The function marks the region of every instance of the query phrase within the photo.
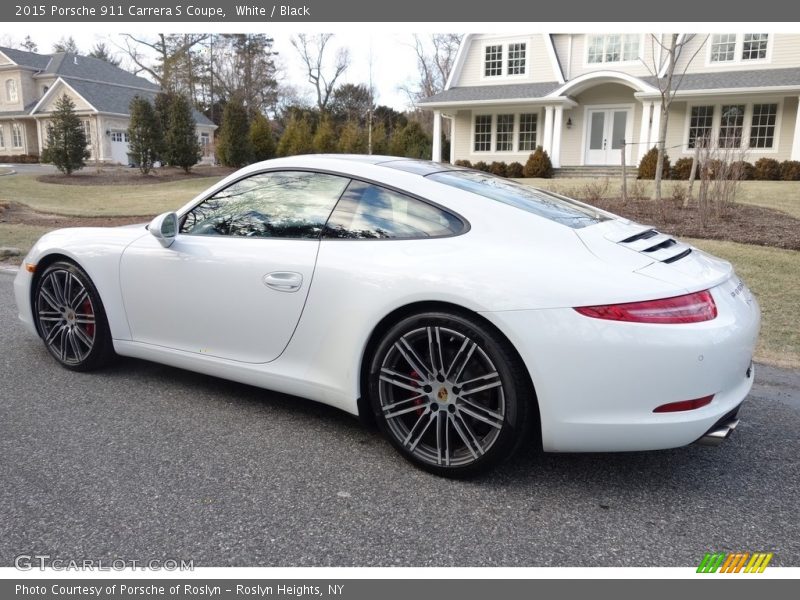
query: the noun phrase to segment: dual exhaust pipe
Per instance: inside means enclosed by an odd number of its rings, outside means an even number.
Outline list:
[[[696,442],[697,444],[707,446],[718,446],[729,437],[739,423],[739,419],[735,418],[732,418],[724,422],[717,424],[713,427]]]

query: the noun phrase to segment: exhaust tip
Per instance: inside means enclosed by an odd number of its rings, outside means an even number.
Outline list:
[[[732,419],[724,423],[716,425],[699,439],[696,443],[700,445],[709,446],[718,446],[729,437],[739,423],[739,419]]]

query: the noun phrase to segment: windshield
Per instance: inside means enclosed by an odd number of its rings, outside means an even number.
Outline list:
[[[450,170],[427,175],[429,179],[467,191],[526,211],[575,229],[586,227],[609,219],[611,217],[592,207],[559,195],[485,173],[471,170]]]

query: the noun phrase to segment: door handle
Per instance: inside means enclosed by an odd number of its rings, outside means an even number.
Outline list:
[[[294,272],[273,272],[263,276],[262,281],[267,287],[280,291],[287,292],[295,292],[301,288],[303,280],[302,274]]]

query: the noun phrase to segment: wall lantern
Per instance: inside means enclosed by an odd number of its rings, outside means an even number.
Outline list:
[[[567,129],[571,129],[572,127],[572,122],[571,117],[567,119],[566,126]]]

